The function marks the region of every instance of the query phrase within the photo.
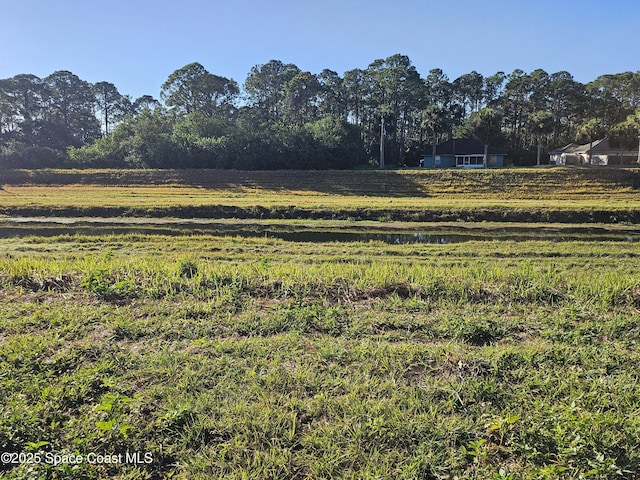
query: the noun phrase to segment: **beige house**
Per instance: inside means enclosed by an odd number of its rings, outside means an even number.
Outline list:
[[[633,164],[638,162],[638,150],[625,150],[621,148],[615,148],[610,146],[608,137],[594,142],[581,145],[572,143],[563,147],[550,152],[550,164],[555,165],[618,165]]]

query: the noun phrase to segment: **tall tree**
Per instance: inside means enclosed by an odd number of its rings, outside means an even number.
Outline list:
[[[263,121],[279,121],[283,110],[283,100],[285,97],[285,89],[287,85],[300,71],[298,67],[292,64],[286,64],[278,60],[271,60],[263,65],[257,65],[252,68],[245,81],[244,88],[249,104],[256,110]]]
[[[13,139],[28,144],[38,143],[38,134],[41,128],[45,113],[45,105],[48,97],[47,88],[43,80],[34,75],[20,74],[8,79],[0,80],[0,133],[4,132]]]
[[[431,140],[432,156],[434,159],[436,155],[436,147],[441,140],[443,135],[451,131],[452,127],[452,119],[450,114],[450,110],[436,104],[431,104],[422,113],[422,121],[421,126],[425,131]]]
[[[367,89],[365,84],[364,73],[363,69],[354,69],[345,72],[343,82],[345,93],[345,98],[347,113],[347,119],[352,123],[361,127],[363,124],[363,114],[365,106],[365,98],[367,94]]]
[[[3,136],[9,132],[15,130],[17,125],[14,107],[9,98],[6,92],[6,88],[5,85],[9,82],[6,80],[0,80],[0,135]],[[0,137],[0,141],[2,141],[3,137]]]
[[[590,102],[589,117],[598,118],[605,126],[611,126],[617,123],[625,121],[626,117],[634,112],[640,105],[640,73],[625,72],[623,73],[602,75],[592,82],[588,83],[586,87]]]
[[[392,161],[397,164],[406,164],[406,153],[407,139],[413,136],[418,137],[420,129],[420,118],[419,114],[426,106],[427,93],[424,83],[406,55],[394,55],[383,60],[377,60],[371,63],[365,73],[370,86],[368,101],[370,110],[375,117],[389,121],[389,127],[391,138],[391,145]],[[380,124],[381,131],[386,129]]]
[[[531,77],[520,69],[517,69],[507,76],[506,83],[499,102],[500,109],[504,114],[504,119],[506,132],[509,137],[509,141],[511,152],[520,155],[522,151],[526,148],[526,122],[528,113],[530,113],[530,105],[529,101],[532,93],[532,86]]]
[[[529,74],[530,90],[528,114],[537,111],[548,110],[549,106],[549,84],[550,80],[549,75],[544,69],[536,69]]]
[[[473,113],[464,121],[463,125],[456,130],[456,136],[461,138],[468,137],[475,138],[481,141],[485,145],[496,144],[500,142],[502,135],[501,125],[502,123],[502,114],[496,109],[490,107],[486,107]]]
[[[7,102],[12,105],[15,115],[23,122],[30,122],[42,117],[45,101],[48,96],[44,82],[38,77],[34,75],[24,74],[19,74],[9,79],[1,80],[0,89]]]
[[[317,77],[321,89],[319,95],[320,102],[319,107],[321,115],[328,115],[346,120],[348,116],[347,97],[347,91],[344,80],[339,76],[337,72],[328,69],[324,69]]]
[[[234,108],[233,102],[239,93],[239,89],[235,81],[208,72],[201,64],[194,62],[183,67],[173,72],[162,86],[161,95],[167,106],[173,108],[177,114],[183,115],[195,112],[199,112],[211,117],[230,118]]]
[[[462,75],[453,81],[452,86],[454,96],[462,108],[466,115],[468,115],[480,109],[484,95],[484,79],[482,75],[475,71]]]
[[[636,112],[628,116],[626,120],[615,125],[610,132],[610,139],[612,147],[618,146],[625,150],[633,150],[638,149],[637,163],[640,163],[640,110],[636,110]]]
[[[441,107],[448,107],[453,98],[453,88],[448,77],[440,68],[430,70],[425,80],[425,85],[427,98],[426,100],[428,105],[437,105]]]
[[[506,78],[506,75],[501,70],[493,75],[484,78],[484,85],[483,89],[484,93],[484,101],[485,105],[490,106],[494,106],[494,105],[500,97],[503,91]]]
[[[427,105],[435,105],[447,111],[451,129],[455,126],[460,125],[465,117],[465,113],[463,107],[458,103],[454,102],[454,89],[452,84],[449,80],[447,76],[440,68],[430,70],[424,82],[425,86]]]
[[[131,110],[134,115],[138,115],[144,111],[154,111],[162,108],[161,103],[150,95],[142,95],[133,102],[131,106]]]
[[[316,119],[321,87],[316,76],[308,72],[300,72],[293,77],[286,85],[284,91],[284,109],[287,119],[292,122],[299,125],[312,121]]]
[[[553,114],[550,111],[540,110],[530,113],[528,116],[528,120],[529,128],[537,142],[537,148],[536,165],[540,166],[541,162],[541,155],[542,143],[545,136],[553,132],[554,122]]]
[[[570,73],[564,71],[560,71],[550,75],[549,79],[548,88],[549,111],[552,113],[553,119],[552,143],[557,145],[562,140],[567,143],[574,137],[574,132],[576,124],[581,114],[582,106],[584,102],[584,85],[574,80]]]
[[[48,136],[51,136],[52,146],[59,148],[64,148],[71,145],[77,146],[100,137],[100,128],[98,120],[94,114],[95,98],[91,84],[81,79],[70,71],[57,71],[45,78],[44,81],[48,88],[47,107],[47,121],[49,129]]]
[[[94,84],[93,88],[95,93],[97,108],[101,116],[103,130],[106,135],[109,135],[117,118],[125,113],[127,109],[127,99],[119,93],[117,87],[109,82],[103,81]]]

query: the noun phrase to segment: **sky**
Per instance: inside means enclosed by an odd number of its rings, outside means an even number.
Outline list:
[[[170,2],[163,0],[0,0],[0,79],[26,73],[44,77],[58,70],[68,70],[89,82],[108,81],[133,99],[146,94],[159,98],[161,87],[172,72],[192,62],[199,62],[211,73],[233,79],[242,85],[252,67],[274,59],[297,65],[301,70],[319,73],[326,67],[340,74],[355,68],[366,68],[371,62],[397,54],[407,55],[423,78],[434,68],[441,68],[450,80],[474,70],[486,76],[502,71],[508,74],[518,68],[528,73],[540,67],[549,73],[566,70],[578,81],[586,83],[604,74],[640,70],[640,36],[638,32],[640,0],[360,0],[183,0]]]

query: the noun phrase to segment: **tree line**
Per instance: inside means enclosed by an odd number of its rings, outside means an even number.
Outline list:
[[[190,63],[172,73],[161,87],[159,100],[147,94],[136,99],[120,93],[114,84],[104,81],[92,84],[67,71],[57,71],[43,79],[26,73],[0,80],[0,168],[33,168],[52,167],[298,169],[348,168],[376,164],[383,144],[386,165],[417,165],[421,154],[448,138],[473,137],[502,149],[516,166],[544,162],[548,150],[574,141],[589,142],[608,135],[613,143],[628,149],[637,148],[640,129],[640,71],[603,75],[586,84],[578,83],[568,71],[549,74],[540,68],[529,73],[519,70],[486,76],[473,71],[452,80],[438,67],[421,76],[408,57],[400,54],[373,61],[367,68],[350,70],[341,75],[326,68],[316,75],[276,59],[252,68],[241,87],[236,81],[209,72],[199,63]]]

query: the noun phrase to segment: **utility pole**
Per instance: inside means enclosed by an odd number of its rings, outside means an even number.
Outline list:
[[[380,142],[380,169],[384,169],[384,137],[385,132],[384,123],[384,117],[385,116],[381,115],[381,121]]]

